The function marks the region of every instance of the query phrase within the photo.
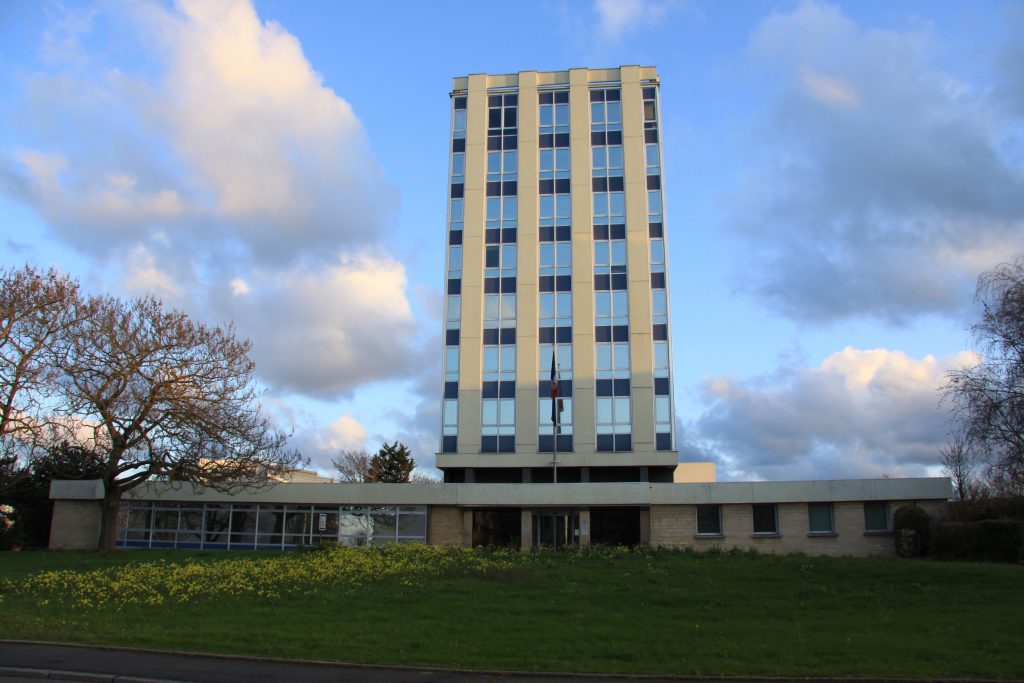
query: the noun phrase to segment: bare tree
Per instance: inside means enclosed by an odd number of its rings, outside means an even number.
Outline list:
[[[940,454],[944,472],[952,481],[955,499],[959,501],[972,500],[981,496],[985,489],[984,483],[979,476],[979,462],[965,434],[960,430],[956,430],[951,435],[950,442],[940,449]]]
[[[58,372],[55,354],[61,337],[89,312],[80,296],[77,282],[52,270],[42,273],[26,265],[24,268],[0,270],[0,452],[10,455],[15,450],[24,454],[39,442],[44,431],[54,427],[47,404]]]
[[[363,449],[342,451],[332,462],[338,473],[339,482],[354,483],[361,483],[370,481],[370,476],[372,456]]]
[[[946,389],[946,397],[952,399],[958,420],[971,444],[987,452],[990,479],[1004,494],[1024,494],[1024,255],[1009,263],[1005,263],[979,276],[975,298],[983,307],[982,319],[972,327],[972,335],[981,360],[980,364],[951,372]]]
[[[284,450],[285,436],[273,430],[261,411],[253,375],[254,365],[248,356],[250,342],[235,339],[233,328],[210,327],[192,322],[183,312],[165,309],[157,299],[147,298],[126,302],[110,297],[92,300],[92,314],[78,323],[61,350],[58,410],[76,423],[78,440],[84,447],[105,452],[104,482],[106,487],[100,546],[106,550],[114,549],[118,506],[125,492],[154,477],[185,481],[229,491],[266,484],[268,476],[297,465],[298,453]]]

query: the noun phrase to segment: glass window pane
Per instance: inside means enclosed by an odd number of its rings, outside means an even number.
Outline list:
[[[648,144],[646,147],[646,163],[648,167],[655,167],[659,166],[659,161],[658,146],[655,144]]]
[[[832,503],[810,503],[808,506],[808,511],[809,531],[813,533],[830,533],[834,531],[833,524]]]
[[[498,401],[495,399],[484,399],[482,402],[482,423],[489,425],[496,425],[498,416]]]
[[[593,124],[597,124],[604,123],[604,118],[605,112],[604,103],[599,102],[591,103],[591,119]]]
[[[498,347],[494,346],[484,346],[483,364],[484,372],[497,372],[499,367],[498,363],[499,357]]]
[[[561,218],[569,218],[571,215],[571,199],[570,195],[564,194],[559,194],[556,199],[556,217]]]
[[[592,164],[594,170],[602,170],[606,168],[607,148],[599,145],[592,148]]]
[[[623,168],[623,151],[622,147],[618,145],[608,147],[608,169],[619,169]]]
[[[597,412],[596,416],[598,424],[612,425],[612,398],[598,397],[596,402]]]
[[[540,310],[539,314],[541,319],[551,319],[555,318],[554,303],[555,298],[553,293],[540,293]]]
[[[539,153],[539,167],[541,171],[550,171],[554,170],[554,153],[552,149],[541,149]]]
[[[630,401],[629,397],[614,397],[614,421],[616,425],[628,425],[630,421]]]
[[[571,372],[572,368],[572,361],[573,353],[571,344],[561,344],[557,345],[558,352],[557,359],[559,367],[563,372]]]
[[[502,203],[503,219],[508,220],[515,220],[517,217],[517,198],[513,196],[511,197],[506,197],[502,198]]]
[[[501,172],[501,151],[489,151],[487,158],[487,172],[493,174]]]
[[[541,195],[539,204],[540,208],[540,218],[554,218],[554,199],[553,195]]]
[[[621,192],[614,192],[610,193],[610,215],[617,216],[622,216],[625,214],[624,207],[624,194]]]
[[[485,295],[484,319],[493,321],[498,319],[499,295],[495,294]]]
[[[450,205],[450,214],[452,222],[462,222],[463,218],[463,198],[458,198],[456,199],[452,199]]]
[[[556,295],[557,307],[557,314],[559,318],[571,318],[571,292],[561,292]]]
[[[514,372],[516,367],[516,346],[512,345],[500,346],[500,365],[502,372]]]
[[[561,267],[571,267],[571,243],[565,242],[561,242],[556,245],[557,255],[557,264]]]
[[[614,367],[618,370],[628,370],[629,366],[629,342],[619,342],[613,344],[614,350]]]
[[[697,534],[721,535],[721,509],[719,505],[697,505]]]
[[[562,171],[568,171],[570,168],[570,154],[568,148],[558,148],[556,151],[556,169]]]
[[[556,105],[555,124],[559,126],[564,126],[569,124],[569,106],[566,104]]]
[[[445,356],[445,365],[448,372],[457,372],[459,368],[459,347],[446,347]]]
[[[621,121],[621,103],[617,101],[607,103],[607,119],[608,123],[616,123]]]
[[[448,399],[444,401],[443,410],[443,420],[445,426],[457,426],[458,420],[458,401],[454,399]]]
[[[652,307],[653,315],[658,316],[663,316],[667,315],[667,298],[665,290],[652,290]]]
[[[609,317],[611,314],[611,299],[610,292],[604,291],[597,291],[595,294],[595,317]]]
[[[593,194],[593,212],[595,217],[608,215],[608,197],[607,193],[602,193],[598,192]]]
[[[615,240],[610,243],[611,249],[611,265],[626,265],[626,244],[624,240]]]
[[[504,161],[503,170],[505,173],[514,172],[517,170],[517,150],[509,150],[504,152]]]
[[[540,105],[539,122],[541,126],[551,126],[553,123],[553,109],[552,105]]]
[[[611,370],[612,366],[612,353],[611,344],[603,343],[596,345],[596,366],[598,370]]]
[[[514,425],[514,421],[515,410],[514,412],[515,403],[515,399],[500,399],[500,424],[505,426],[510,425]]]
[[[492,197],[487,199],[487,220],[498,220],[501,216],[501,197]]]
[[[659,423],[665,423],[670,421],[669,397],[665,396],[657,396],[655,399],[655,420]]]
[[[662,209],[661,194],[658,190],[648,192],[648,212],[657,214],[661,213]]]
[[[502,320],[510,321],[515,319],[516,315],[516,294],[503,294],[501,297],[501,314]]]
[[[462,264],[462,246],[453,246],[449,248],[449,268],[452,270],[461,270]]]
[[[460,110],[455,110],[454,115],[454,131],[464,131],[466,127],[466,121],[467,111],[464,109]]]
[[[755,504],[753,507],[753,533],[777,533],[776,514],[776,506],[773,504]]]
[[[612,305],[615,317],[628,315],[628,296],[626,291],[616,290],[611,292],[612,298]]]
[[[669,364],[668,342],[661,341],[659,342],[655,342],[654,346],[655,358],[655,367],[662,368],[667,368]]]
[[[604,241],[598,241],[594,243],[594,263],[598,266],[605,266],[609,265],[609,261],[610,247],[608,242]]]
[[[883,501],[872,501],[864,503],[865,531],[889,531],[888,508],[887,503]]]
[[[461,305],[460,305],[461,295],[448,295],[447,320],[450,322],[456,322],[460,320]]]
[[[664,263],[664,242],[660,239],[654,239],[650,241],[651,261],[653,263]]]
[[[513,270],[516,268],[517,252],[517,247],[514,243],[507,245],[502,245],[501,265],[502,269],[509,270]]]

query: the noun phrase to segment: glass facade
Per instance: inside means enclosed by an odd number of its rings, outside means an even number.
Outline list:
[[[398,542],[427,542],[427,506],[330,506],[262,504],[131,502],[122,504],[118,517],[117,546],[127,548],[170,548],[224,550],[284,549],[328,543],[356,546],[379,545]]]

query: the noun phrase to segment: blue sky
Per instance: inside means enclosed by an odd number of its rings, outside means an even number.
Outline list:
[[[452,76],[629,64],[657,65],[661,82],[678,439],[682,460],[716,459],[722,479],[795,479],[933,474],[949,427],[939,391],[947,370],[972,360],[967,329],[977,314],[971,297],[977,274],[1024,251],[1024,4],[993,2],[689,2],[665,0],[520,3],[328,3],[236,0],[221,2],[10,2],[0,5],[0,252],[3,265],[54,265],[80,278],[87,289],[133,296],[151,292],[205,322],[232,322],[251,340],[268,413],[294,433],[293,442],[324,471],[337,450],[403,439],[421,465],[432,465],[439,421],[441,296],[450,84]]]

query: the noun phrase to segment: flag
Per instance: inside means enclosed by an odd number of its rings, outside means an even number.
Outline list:
[[[556,434],[560,433],[560,426],[558,420],[558,414],[564,410],[564,406],[559,391],[558,372],[556,366],[556,355],[553,347],[552,360],[550,378],[550,391],[552,403],[551,414],[551,420],[555,428],[554,430]]]

